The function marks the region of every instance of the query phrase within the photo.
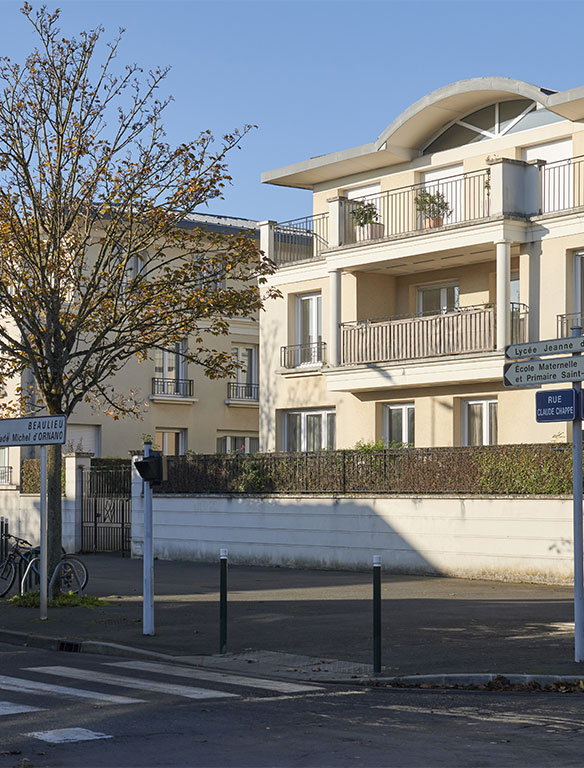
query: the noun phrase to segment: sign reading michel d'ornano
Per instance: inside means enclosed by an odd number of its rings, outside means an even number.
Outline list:
[[[66,427],[67,419],[65,415],[54,415],[0,420],[0,446],[26,446],[60,444],[64,444],[66,439]]]

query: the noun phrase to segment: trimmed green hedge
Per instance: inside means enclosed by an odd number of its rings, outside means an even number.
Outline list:
[[[40,494],[40,459],[24,459],[21,464],[21,493],[26,494]],[[61,478],[62,493],[65,493],[65,467],[63,463]]]

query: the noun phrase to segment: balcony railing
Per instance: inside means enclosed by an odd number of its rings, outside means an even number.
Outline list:
[[[326,361],[326,343],[320,341],[308,344],[287,346],[281,348],[280,364],[282,368],[291,369],[299,368],[305,366],[317,365]]]
[[[0,466],[0,485],[8,485],[12,484],[12,466]]]
[[[274,227],[274,255],[273,259],[279,266],[283,266],[303,261],[318,259],[322,251],[328,247],[328,213],[325,213],[280,223]]]
[[[584,205],[584,157],[577,157],[572,159],[545,164],[540,169],[540,213],[548,213],[576,208]]]
[[[158,378],[152,378],[152,394],[155,396],[160,395],[167,396],[193,397],[194,388],[192,379]]]
[[[391,191],[366,196],[345,202],[344,231],[343,243],[348,244],[374,240],[438,228],[453,224],[476,222],[490,216],[490,171],[487,169],[442,179],[426,184],[418,184]],[[427,206],[426,213],[419,210],[422,205],[420,194],[424,191],[444,201],[449,209],[441,215],[431,211],[431,203]],[[376,210],[376,221],[362,226],[356,224],[356,211],[365,204],[372,204]]]
[[[344,323],[341,327],[341,365],[353,365],[492,351],[495,347],[495,305],[487,305],[462,308],[437,315],[410,315],[387,319],[355,323]],[[511,339],[514,344],[527,339],[527,306],[513,303],[511,307]]]
[[[259,397],[259,385],[255,384],[228,382],[227,396],[229,400],[235,400],[258,401]]]
[[[566,314],[557,315],[557,334],[559,338],[564,338],[572,336],[572,327],[578,327],[583,328],[584,317],[584,313],[570,313]]]

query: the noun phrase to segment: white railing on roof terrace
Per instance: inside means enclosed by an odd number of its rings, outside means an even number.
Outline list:
[[[274,255],[273,259],[277,265],[282,266],[308,260],[320,259],[321,252],[328,247],[328,225],[329,213],[325,213],[279,223],[274,228]]]
[[[349,323],[343,323],[341,327],[341,365],[352,365],[471,353],[494,351],[496,338],[495,327],[496,308],[493,304],[460,308],[442,314],[424,315],[409,315],[381,320]],[[527,306],[513,303],[511,307],[511,338],[513,343],[524,341],[527,336]]]
[[[579,207],[584,205],[584,157],[577,157],[572,159],[548,163],[540,167],[540,213],[550,213]]]

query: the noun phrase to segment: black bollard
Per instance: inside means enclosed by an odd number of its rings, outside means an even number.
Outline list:
[[[373,671],[375,675],[381,673],[381,556],[375,555],[373,558]]]
[[[220,644],[219,654],[225,654],[227,649],[227,563],[228,549],[221,549],[220,552]]]

